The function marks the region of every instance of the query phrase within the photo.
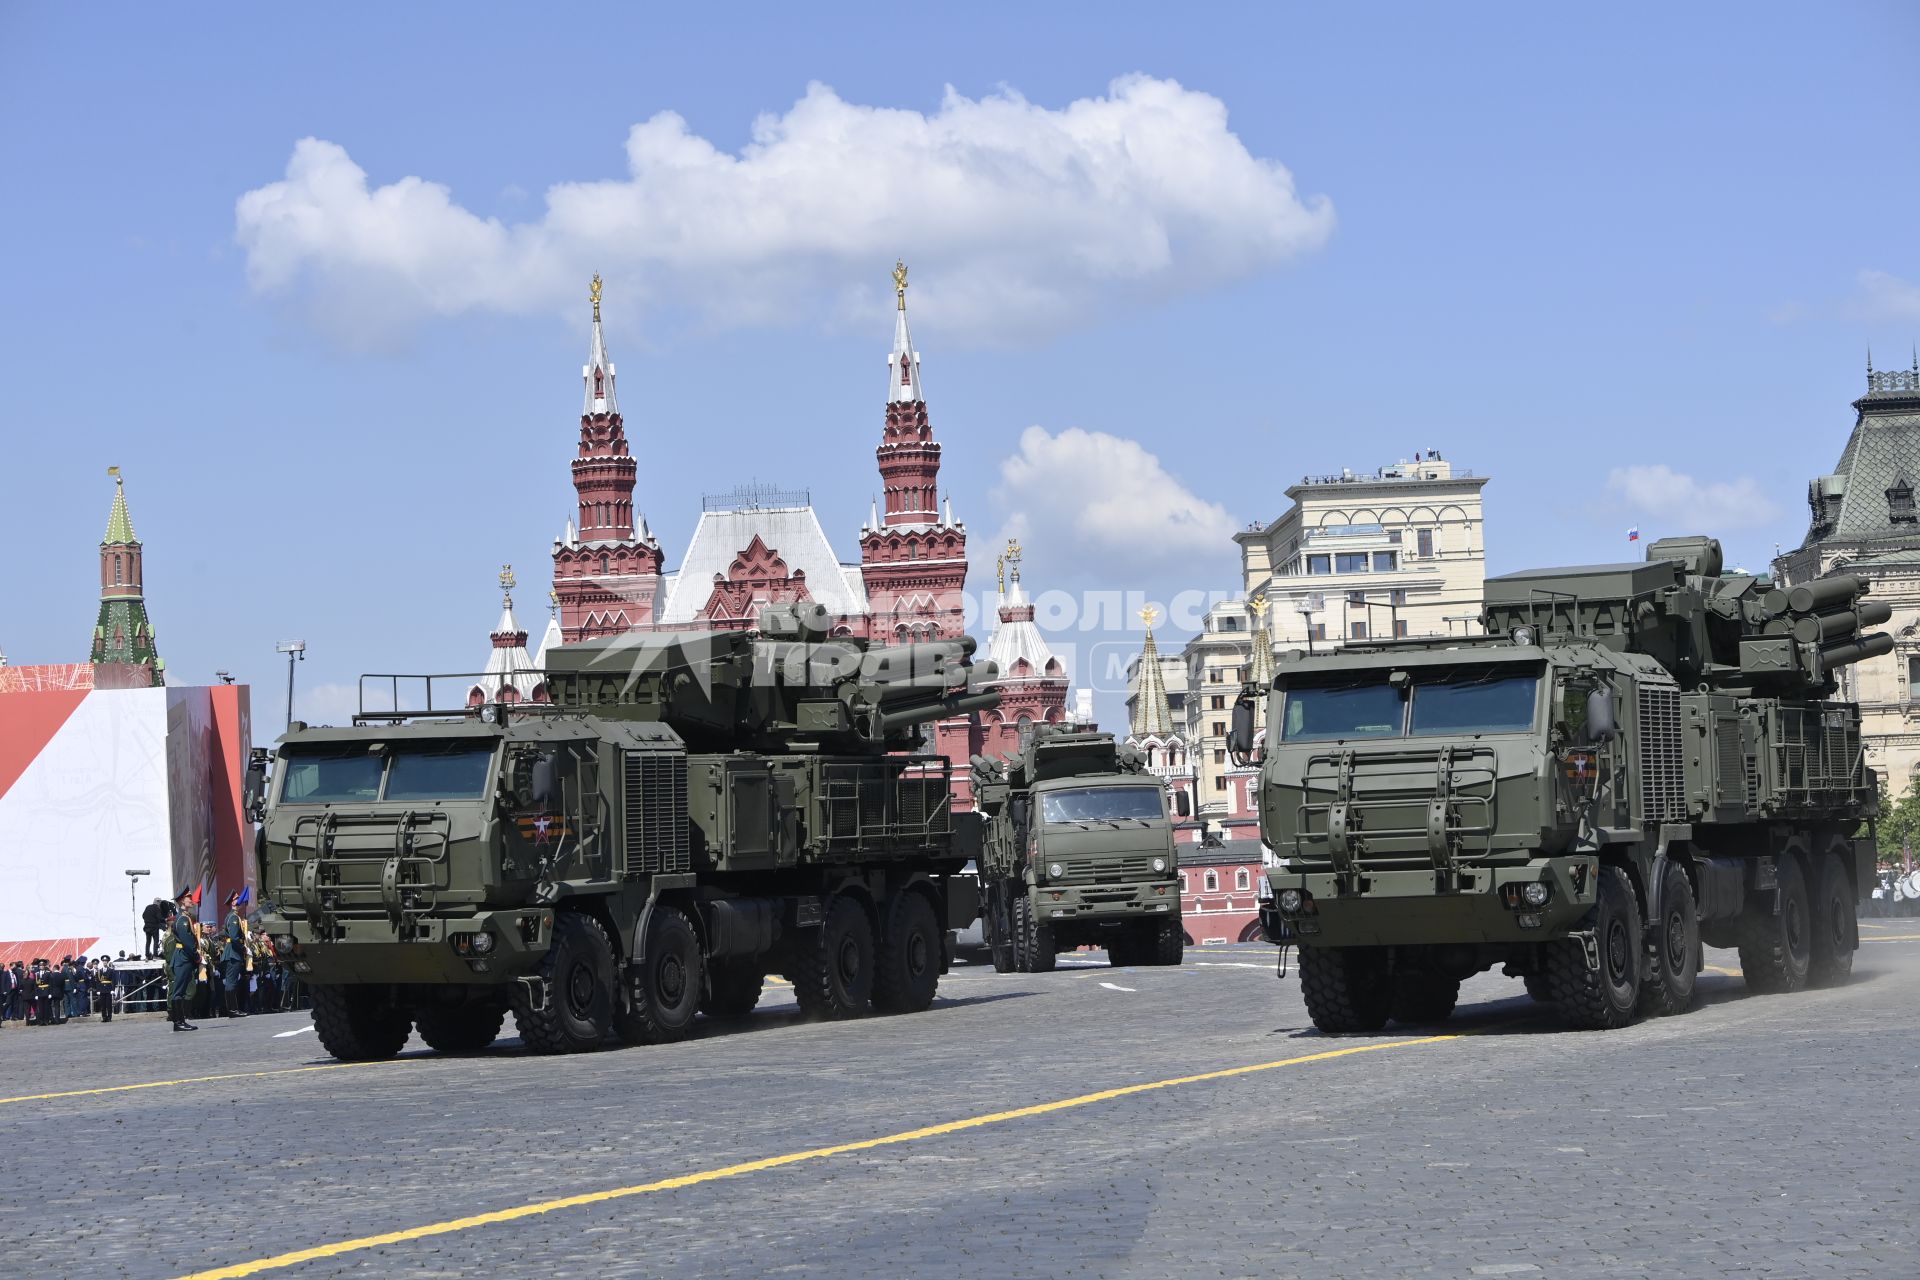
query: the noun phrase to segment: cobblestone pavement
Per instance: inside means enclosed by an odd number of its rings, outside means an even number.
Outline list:
[[[272,1276],[587,1276],[1346,1277],[1920,1276],[1915,1204],[1920,1174],[1911,1092],[1920,1058],[1920,926],[1869,920],[1854,982],[1838,990],[1749,998],[1731,955],[1713,951],[1694,1012],[1612,1033],[1561,1032],[1506,978],[1475,979],[1444,1039],[1422,1030],[1332,1039],[1311,1030],[1293,977],[1276,983],[1268,947],[1196,948],[1178,971],[1074,965],[1044,976],[957,969],[929,1013],[838,1025],[803,1024],[780,988],[748,1022],[678,1045],[542,1060],[507,1039],[482,1057],[440,1058],[416,1044],[396,1063],[329,1067],[302,1015],[258,1017],[180,1035],[153,1021],[0,1032],[0,1140],[8,1195],[0,1200],[0,1271],[11,1277],[172,1277],[441,1223],[451,1229],[264,1270]],[[1283,1065],[1047,1108],[1075,1096],[1275,1062]],[[488,1223],[467,1220],[593,1192],[623,1194]],[[931,1128],[931,1134],[783,1162],[773,1159]]]

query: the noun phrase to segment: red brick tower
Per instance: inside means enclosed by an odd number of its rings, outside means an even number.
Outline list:
[[[562,632],[568,642],[616,634],[654,622],[663,556],[659,545],[640,516],[637,536],[633,495],[637,465],[629,451],[615,392],[615,369],[606,352],[602,336],[600,306],[601,280],[596,274],[590,287],[593,312],[589,360],[583,368],[585,394],[577,455],[571,466],[578,497],[577,519],[569,519],[562,537],[554,542],[554,593],[558,600]]]
[[[1009,543],[999,562],[1001,576],[998,623],[988,641],[987,656],[996,665],[998,678],[991,683],[1002,695],[1000,706],[981,715],[981,737],[978,749],[983,754],[1009,754],[1019,751],[1038,724],[1060,725],[1067,721],[1068,679],[1063,665],[1050,649],[1035,623],[1035,608],[1021,583],[1021,547],[1017,541]]]
[[[861,534],[862,575],[871,613],[869,634],[877,641],[909,641],[961,635],[964,629],[964,591],[967,566],[965,526],[953,521],[950,501],[943,508],[936,488],[942,446],[933,438],[921,386],[919,353],[912,348],[906,309],[907,270],[903,262],[894,269],[897,303],[895,341],[888,362],[889,378],[883,439],[876,452],[885,500],[884,515],[877,504]]]

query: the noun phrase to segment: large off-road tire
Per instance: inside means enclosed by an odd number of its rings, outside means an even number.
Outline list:
[[[1666,859],[1661,881],[1659,918],[1651,922],[1654,932],[1651,941],[1658,961],[1657,971],[1648,975],[1641,988],[1641,1011],[1654,1017],[1681,1014],[1691,1007],[1695,994],[1700,953],[1700,931],[1695,896],[1685,870],[1677,863]]]
[[[1030,895],[1015,898],[1014,911],[1017,938],[1016,949],[1020,971],[1032,973],[1050,972],[1055,969],[1057,956],[1052,926],[1043,920]]]
[[[807,1017],[834,1020],[850,1018],[864,1013],[870,1004],[874,977],[874,943],[870,921],[862,905],[851,897],[837,896],[831,900],[820,928],[806,931],[795,945],[796,954],[792,970],[789,974],[801,1012]]]
[[[553,940],[536,973],[545,980],[545,1006],[535,1009],[526,983],[515,983],[510,992],[510,1003],[517,1030],[528,1051],[538,1054],[556,1054],[588,1051],[601,1047],[610,1031],[618,997],[613,947],[602,925],[592,917],[578,911],[560,911],[554,917]]]
[[[1141,940],[1130,930],[1123,930],[1112,937],[1106,946],[1110,967],[1125,967],[1136,966],[1142,963],[1142,951]]]
[[[1550,1005],[1553,1001],[1551,986],[1545,973],[1524,974],[1523,981],[1528,995],[1537,1002]]]
[[[499,1005],[463,1005],[454,1007],[421,1009],[416,1015],[416,1027],[422,1039],[436,1051],[449,1054],[477,1053],[487,1048],[498,1038],[506,1012]]]
[[[1007,922],[1009,903],[1004,884],[996,883],[989,886],[983,907],[982,922],[983,940],[987,943],[994,970],[998,973],[1017,972],[1017,963],[1010,928]]]
[[[1589,971],[1582,944],[1576,939],[1565,939],[1545,947],[1545,975],[1552,1002],[1569,1027],[1585,1030],[1611,1029],[1631,1024],[1638,1011],[1643,959],[1643,929],[1636,898],[1625,870],[1607,865],[1600,870],[1594,925],[1599,955],[1599,971]]]
[[[1442,1023],[1451,1017],[1457,1003],[1460,980],[1439,974],[1415,970],[1394,974],[1390,1015],[1394,1022],[1409,1025],[1432,1025]]]
[[[1840,854],[1831,851],[1817,862],[1810,909],[1811,950],[1808,978],[1809,986],[1840,986],[1849,980],[1858,943],[1858,927],[1854,885]]]
[[[692,1027],[706,987],[702,952],[694,925],[681,908],[657,902],[648,919],[642,950],[643,959],[637,971],[629,973],[614,1016],[614,1030],[626,1044],[654,1044],[684,1039]]]
[[[1304,947],[1300,951],[1299,968],[1302,994],[1310,1017],[1321,1031],[1329,1033],[1369,1032],[1381,1029],[1390,1015],[1393,992],[1383,947],[1332,948]]]
[[[1183,961],[1185,945],[1184,933],[1178,920],[1168,919],[1157,922],[1144,947],[1151,964],[1159,966],[1180,966]]]
[[[1812,953],[1812,926],[1808,888],[1799,857],[1790,853],[1777,859],[1778,911],[1772,914],[1756,908],[1750,900],[1747,914],[1740,923],[1738,951],[1745,983],[1754,991],[1764,993],[1796,992],[1807,985]]]
[[[872,1000],[875,1010],[884,1013],[920,1012],[930,1007],[936,994],[941,970],[943,941],[933,908],[923,894],[910,891],[893,897],[876,946]]]
[[[341,1061],[371,1061],[389,1059],[401,1052],[413,1026],[407,1014],[387,1003],[382,988],[308,983],[314,1025],[321,1044],[330,1055]]]
[[[711,1019],[735,1019],[747,1016],[756,1008],[764,988],[764,976],[756,964],[743,967],[733,964],[716,963],[708,966],[709,993],[698,1010]]]

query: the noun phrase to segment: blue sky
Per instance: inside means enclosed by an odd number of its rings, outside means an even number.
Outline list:
[[[263,725],[278,721],[281,637],[308,640],[306,714],[327,717],[359,670],[470,669],[483,658],[501,561],[519,569],[522,621],[542,623],[547,549],[569,511],[588,269],[608,271],[607,332],[640,465],[638,500],[676,563],[706,494],[752,480],[807,485],[843,557],[873,493],[893,258],[913,264],[915,334],[949,491],[985,565],[997,533],[1023,527],[1034,588],[1231,588],[1235,549],[1215,532],[1277,515],[1301,473],[1372,468],[1428,446],[1494,479],[1486,491],[1490,569],[1622,556],[1629,524],[1655,537],[1714,519],[1734,561],[1756,567],[1804,532],[1804,484],[1838,458],[1870,342],[1882,364],[1904,366],[1920,329],[1919,11],[1911,6],[1655,5],[1580,15],[1522,6],[1072,6],[987,21],[838,5],[830,18],[752,7],[693,17],[638,6],[543,12],[461,5],[214,10],[196,23],[151,7],[0,6],[0,407],[0,645],[14,663],[80,660],[87,650],[111,463],[124,468],[170,678],[202,683],[221,667],[259,685]],[[1144,495],[1125,529],[1085,518],[1087,476],[1010,486],[1003,469],[1031,429],[1101,433],[1139,448],[1096,447]],[[332,144],[304,222],[251,224],[235,202],[281,183],[303,138]],[[1073,121],[1150,118],[1192,146],[1129,149],[1105,175],[1067,143]],[[356,225],[351,169],[426,202],[379,226]],[[910,140],[925,128],[951,149],[934,192]],[[630,171],[630,129],[647,121],[642,171]],[[591,207],[553,213],[557,184]]]

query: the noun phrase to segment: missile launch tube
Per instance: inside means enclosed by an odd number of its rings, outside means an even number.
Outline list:
[[[1767,593],[1764,603],[1771,612],[1809,613],[1836,608],[1850,603],[1868,590],[1868,579],[1857,575],[1839,574],[1820,578],[1812,582],[1787,589],[1777,588]]]
[[[1892,652],[1895,640],[1889,635],[1882,632],[1866,636],[1857,641],[1822,650],[1821,655],[1823,663],[1828,669],[1872,658]]]
[[[993,707],[999,704],[1001,695],[996,689],[959,694],[910,706],[882,711],[875,718],[876,726],[882,734],[901,728]]]
[[[1863,602],[1858,609],[1833,614],[1799,617],[1792,620],[1792,633],[1796,641],[1804,643],[1824,644],[1851,635],[1857,631],[1887,622],[1891,617],[1891,605],[1886,602]]]

